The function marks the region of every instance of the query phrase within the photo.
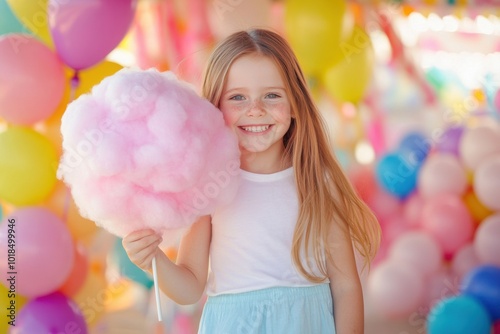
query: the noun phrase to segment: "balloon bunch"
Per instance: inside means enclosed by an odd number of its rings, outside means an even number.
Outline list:
[[[408,133],[394,150],[383,155],[379,159],[374,170],[367,168],[358,169],[351,173],[351,179],[362,197],[377,215],[382,229],[382,245],[375,262],[375,267],[368,278],[368,293],[382,315],[393,318],[408,317],[415,313],[425,318],[432,307],[438,302],[459,291],[459,282],[473,269],[481,265],[500,266],[499,256],[500,220],[498,199],[500,186],[500,129],[496,123],[494,126],[480,126],[474,127],[456,126],[445,129],[440,137],[431,139],[418,132]],[[479,278],[474,285],[479,288],[483,284]],[[488,326],[497,319],[490,316]],[[489,289],[488,284],[484,283],[483,289]]]
[[[5,333],[14,328],[16,333],[71,332],[87,333],[91,320],[84,301],[93,296],[85,295],[86,287],[93,284],[90,277],[97,272],[104,278],[103,270],[92,266],[88,247],[97,229],[93,223],[81,217],[64,184],[56,180],[56,172],[61,149],[60,120],[70,99],[88,92],[92,86],[119,70],[122,66],[103,60],[126,34],[135,12],[135,0],[94,1],[91,6],[80,0],[55,1],[41,0],[36,3],[26,0],[1,0],[0,5],[0,153],[0,198],[3,214],[0,230],[0,249],[3,254],[12,254],[12,262],[2,261],[0,269],[3,273],[12,272],[12,277],[1,275],[1,305],[16,305],[10,310],[2,307],[2,318],[11,317],[15,327],[2,320],[0,324],[0,332]],[[80,79],[70,84],[72,77]]]

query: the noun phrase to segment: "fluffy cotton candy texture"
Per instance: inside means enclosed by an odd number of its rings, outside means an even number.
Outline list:
[[[82,215],[114,234],[122,237],[133,231],[145,228],[151,228],[161,233],[167,230],[190,226],[198,216],[212,213],[217,205],[229,202],[235,194],[238,185],[239,151],[236,135],[224,124],[222,113],[209,102],[198,96],[191,86],[178,80],[172,72],[161,73],[153,69],[147,71],[123,69],[94,87],[91,94],[83,95],[69,105],[62,119],[63,153],[57,174],[71,189],[71,193]]]

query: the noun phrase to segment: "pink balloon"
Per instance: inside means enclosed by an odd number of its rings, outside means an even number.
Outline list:
[[[48,6],[49,25],[52,37],[57,51],[62,60],[70,67],[76,70],[88,68],[98,63],[119,44],[127,32],[134,17],[136,1],[132,0],[95,0],[91,1],[83,0],[50,0]]]
[[[389,260],[379,265],[373,270],[368,279],[368,297],[371,298],[373,303],[380,314],[387,317],[396,318],[406,317],[417,309],[424,299],[425,292],[423,276],[415,269],[404,263],[398,262],[393,260]]]
[[[460,292],[460,279],[455,275],[444,268],[443,268],[430,276],[426,281],[426,288],[427,296],[426,305],[427,309],[431,309],[437,304],[441,301],[449,297],[456,295]]]
[[[498,128],[499,127],[479,126],[475,128],[465,130],[461,140],[459,149],[461,158],[466,168],[475,171],[484,160],[496,154],[500,154],[500,132]]]
[[[414,193],[408,197],[404,204],[404,214],[407,220],[412,227],[417,227],[420,223],[420,218],[425,202],[422,198],[418,193]]]
[[[450,154],[433,154],[426,160],[419,173],[418,180],[418,188],[423,197],[427,198],[446,193],[460,195],[464,193],[468,185],[467,181],[466,172],[457,158]]]
[[[413,227],[400,211],[386,220],[384,224],[381,225],[382,233],[382,241],[390,245],[396,240],[403,234],[411,230]]]
[[[443,254],[437,241],[430,235],[422,231],[410,231],[402,235],[396,240],[393,243],[390,250],[390,258],[409,265],[424,276],[429,276],[435,272],[442,266]]]
[[[58,59],[57,55],[41,42],[32,36],[19,34],[7,34],[0,37],[0,117],[11,123],[29,125],[47,118],[55,111],[63,96],[65,83],[65,79],[62,62]]]
[[[484,264],[490,264],[500,266],[500,212],[485,219],[479,226],[476,232],[474,240],[474,249],[480,261]]]
[[[475,173],[473,186],[477,197],[482,204],[495,211],[500,209],[500,154],[496,154],[480,164]]]
[[[442,248],[447,259],[451,258],[455,252],[472,239],[474,229],[474,225],[471,216],[466,207],[459,197],[452,195],[444,195],[432,199],[425,204],[422,215],[422,225],[424,229],[434,236]]]
[[[59,218],[46,209],[37,207],[32,207],[16,210],[0,224],[0,254],[8,254],[9,246],[9,240],[15,240],[15,257],[9,258],[12,262],[0,261],[0,269],[2,273],[15,272],[16,291],[21,295],[28,297],[34,297],[48,294],[55,291],[62,285],[69,275],[73,265],[74,259],[73,241],[67,228]],[[8,283],[9,274],[0,275],[2,283]]]
[[[454,274],[456,274],[460,280],[469,272],[476,267],[480,265],[480,262],[475,252],[474,247],[472,243],[468,243],[462,247],[457,251],[452,260],[451,266]]]
[[[384,191],[379,189],[366,201],[367,205],[372,209],[374,213],[380,221],[384,221],[388,219],[397,212],[401,209],[401,203],[399,199],[392,195]]]

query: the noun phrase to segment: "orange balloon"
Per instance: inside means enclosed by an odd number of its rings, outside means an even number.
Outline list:
[[[472,216],[475,222],[479,223],[493,213],[490,209],[484,206],[479,200],[473,191],[469,191],[464,195],[463,200],[465,204]]]
[[[89,265],[86,248],[81,244],[75,244],[75,258],[73,267],[65,283],[61,286],[59,290],[63,293],[69,297],[74,296],[80,289],[83,285],[87,277],[89,270]]]
[[[84,218],[80,215],[79,210],[72,198],[69,190],[63,182],[58,181],[52,193],[44,205],[62,218],[65,223],[66,223],[71,234],[74,239],[83,242],[87,247],[91,242],[93,237],[98,229],[94,222]]]

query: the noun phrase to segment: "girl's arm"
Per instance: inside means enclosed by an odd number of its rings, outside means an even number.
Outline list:
[[[179,247],[176,264],[170,261],[166,255],[158,248],[162,238],[149,229],[134,232],[126,236],[123,240],[123,245],[131,261],[142,269],[151,272],[151,265],[152,259],[156,256],[158,280],[159,287],[165,294],[175,302],[179,304],[194,304],[199,300],[204,291],[206,285],[208,272],[209,251],[211,238],[211,220],[210,216],[203,216],[196,221],[182,239]]]
[[[327,267],[334,307],[334,316],[337,334],[364,334],[364,309],[362,289],[356,265],[353,248],[349,231],[347,227],[337,222],[333,224],[329,234],[329,245],[333,260],[327,260]]]

